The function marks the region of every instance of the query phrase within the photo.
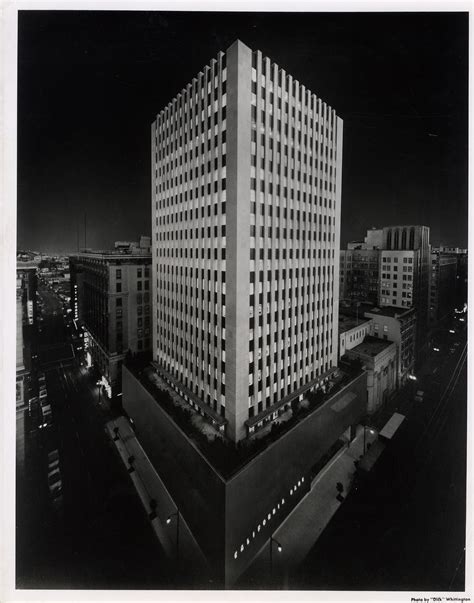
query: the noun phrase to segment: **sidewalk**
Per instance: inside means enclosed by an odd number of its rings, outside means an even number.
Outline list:
[[[176,516],[177,508],[172,498],[148,457],[138,441],[133,430],[127,420],[122,416],[108,422],[105,429],[127,469],[131,466],[129,460],[133,456],[132,464],[134,469],[129,475],[142,502],[144,509],[147,514],[151,513],[150,503],[152,499],[156,501],[155,518],[150,520],[150,524],[169,559],[176,559],[177,551],[177,533]],[[179,516],[179,557],[177,561],[180,566],[186,568],[186,574],[190,570],[202,579],[208,572],[206,559],[182,515]],[[114,428],[118,428],[118,436],[115,440]],[[166,523],[167,518],[171,519],[170,524]]]
[[[312,484],[311,489],[273,535],[283,549],[278,553],[276,544],[273,545],[273,578],[275,584],[286,583],[289,571],[300,564],[309,552],[342,503],[337,498],[336,483],[341,482],[344,488],[342,493],[345,497],[350,490],[355,469],[354,461],[359,459],[362,454],[363,444],[363,427],[360,425],[355,439],[351,442],[350,446],[340,450],[330,462],[315,478]],[[245,587],[252,584],[261,586],[263,577],[270,577],[270,541],[266,542],[244,574]],[[377,438],[377,434],[371,434],[367,429],[366,436],[366,445],[372,442]],[[264,584],[270,584],[267,579]]]

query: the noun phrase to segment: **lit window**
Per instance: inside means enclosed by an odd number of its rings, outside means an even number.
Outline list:
[[[264,519],[262,523],[264,527],[266,524],[266,519]]]
[[[234,559],[237,559],[238,555],[238,553],[236,550],[234,553]]]
[[[257,532],[260,532],[261,528],[261,527],[260,523],[257,528]]]

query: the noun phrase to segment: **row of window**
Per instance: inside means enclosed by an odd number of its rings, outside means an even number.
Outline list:
[[[269,525],[270,523],[282,506],[286,505],[284,496],[263,519],[246,539],[234,553],[234,559],[238,558],[239,553],[243,553],[246,547],[250,546],[251,542],[255,539],[262,529],[266,527],[268,521]],[[290,497],[297,493],[296,492],[304,483],[305,480],[303,476],[301,479],[297,481],[295,485],[290,489]]]
[[[159,180],[160,186],[159,191],[163,190],[189,182],[208,176],[215,175],[220,170],[225,171],[226,165],[226,129],[222,129],[222,131],[211,136],[210,129],[205,143],[203,139],[200,144],[196,144],[194,152],[192,146],[189,150],[180,148],[176,151],[164,156],[164,161],[156,161],[154,175]],[[215,156],[213,162],[208,156],[213,150]],[[168,186],[161,187],[164,184],[168,184]],[[224,122],[221,127],[226,127]]]
[[[384,279],[397,279],[395,278],[401,277],[403,281],[409,281],[409,282],[413,281],[413,275],[411,274],[392,274],[385,272],[386,273],[381,273],[381,278]],[[407,272],[411,272],[411,267],[408,267]],[[396,286],[396,281],[393,282],[394,286]],[[407,268],[407,267],[404,267],[404,269]]]
[[[147,266],[145,268],[141,268],[141,267],[136,269],[136,273],[137,279],[140,279],[144,277],[147,278],[150,276],[150,268],[151,267]],[[115,276],[116,274],[116,279],[119,280],[122,278],[122,269],[117,267],[116,271]]]

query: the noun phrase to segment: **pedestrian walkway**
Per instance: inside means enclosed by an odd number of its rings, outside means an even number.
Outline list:
[[[303,561],[339,508],[351,488],[356,468],[354,462],[359,460],[363,453],[364,439],[364,428],[359,425],[355,439],[348,445],[341,449],[313,480],[310,490],[272,536],[282,547],[279,553],[275,543],[272,556],[274,580],[270,584],[283,584],[287,580],[289,571]],[[122,416],[107,423],[106,429],[127,469],[133,465],[134,471],[129,475],[147,513],[151,513],[150,500],[156,501],[156,518],[149,522],[168,556],[172,559],[176,557],[176,516],[171,515],[176,512],[176,506],[170,494],[139,443],[128,421]],[[184,519],[180,516],[179,552],[180,560],[188,569],[193,568],[198,576],[208,570],[204,555]],[[270,541],[267,541],[256,556],[244,576],[245,585],[237,583],[236,587],[262,583],[262,576],[266,578],[266,585],[270,576]],[[365,438],[366,448],[377,439],[377,433],[366,429]],[[172,516],[172,522],[167,526],[166,519]],[[337,487],[338,483],[342,484],[342,489]],[[118,427],[117,438],[114,431]]]
[[[126,467],[140,499],[147,514],[155,513],[151,515],[150,524],[168,557],[177,561],[177,565],[187,568],[187,572],[192,568],[192,573],[202,577],[208,574],[208,569],[205,557],[181,514],[178,519],[176,514],[178,510],[171,496],[136,437],[134,432],[125,417],[121,416],[106,423],[106,430]],[[179,526],[176,525],[179,518]]]
[[[245,584],[261,584],[262,576],[270,578],[271,569],[274,578],[271,583],[282,584],[286,581],[289,571],[303,561],[343,502],[338,496],[337,484],[341,483],[343,487],[342,493],[343,497],[350,491],[356,468],[354,462],[362,456],[364,441],[364,428],[359,425],[356,436],[349,446],[341,449],[313,480],[311,489],[274,533],[273,538],[278,542],[273,544],[272,559],[273,568],[270,568],[270,540],[265,544],[255,558],[244,577]],[[377,434],[366,430],[366,447],[377,439]],[[281,552],[278,552],[277,543],[281,546]]]

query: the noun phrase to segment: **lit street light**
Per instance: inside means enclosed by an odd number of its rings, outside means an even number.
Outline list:
[[[180,514],[178,509],[177,511],[171,514],[166,520],[166,525],[170,525],[173,518],[174,517],[176,517],[176,564],[180,563],[179,562],[179,534]]]
[[[101,381],[97,381],[96,384],[98,387],[98,403],[100,407],[100,391]]]
[[[365,455],[366,449],[366,431],[368,427],[369,426],[364,425],[363,428],[364,429],[363,434],[363,455]],[[374,429],[370,428],[369,429],[369,433],[372,435],[376,434],[375,433]]]

